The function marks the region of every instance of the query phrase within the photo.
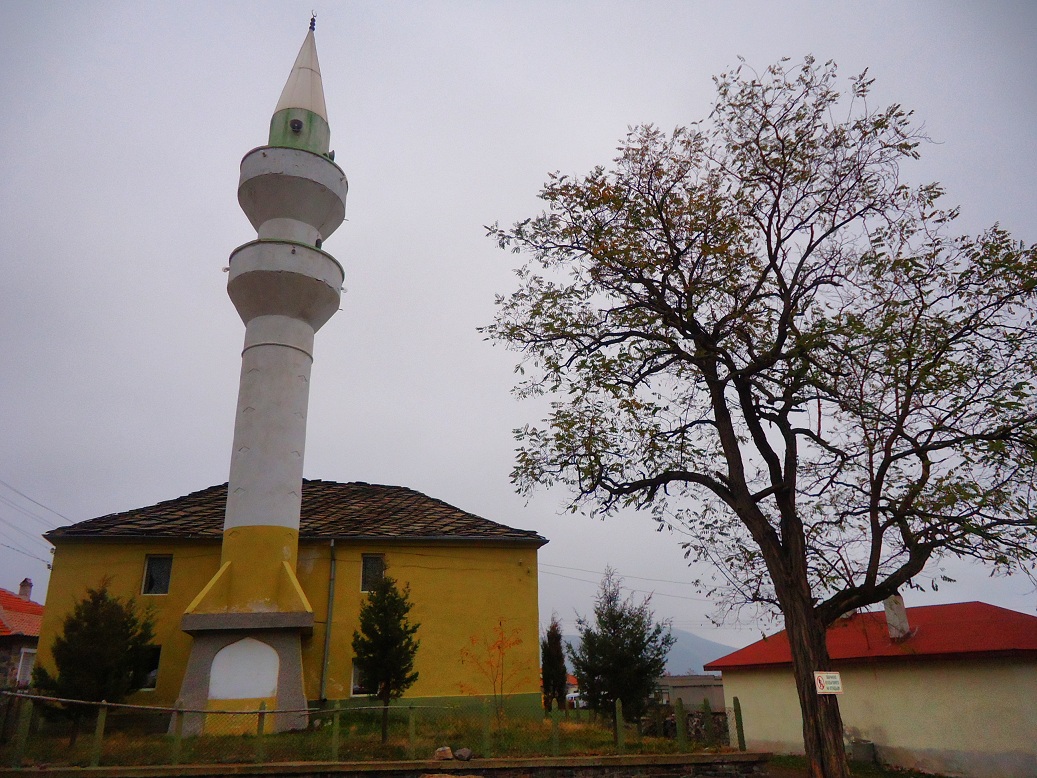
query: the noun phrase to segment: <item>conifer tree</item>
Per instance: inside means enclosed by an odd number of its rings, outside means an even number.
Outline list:
[[[621,700],[623,710],[630,721],[643,715],[658,679],[664,673],[666,657],[675,640],[666,621],[656,623],[649,605],[650,597],[638,603],[631,597],[623,599],[621,593],[621,580],[612,569],[607,569],[596,599],[593,622],[581,617],[578,621],[580,644],[577,648],[569,647],[569,655],[584,698],[591,709],[612,716],[616,700]]]
[[[360,629],[353,634],[352,645],[355,656],[354,661],[365,687],[370,689],[372,695],[382,701],[382,743],[386,743],[388,736],[388,710],[391,700],[399,698],[418,678],[419,674],[413,670],[415,656],[421,642],[413,638],[420,625],[410,623],[408,616],[413,604],[409,600],[409,585],[401,592],[392,578],[385,575],[369,594],[367,601],[362,604],[359,617]]]
[[[154,623],[150,612],[139,610],[133,598],[126,601],[110,594],[105,580],[98,589],[88,589],[86,595],[64,620],[62,633],[56,637],[51,648],[57,675],[53,676],[45,667],[38,665],[33,670],[33,685],[41,692],[65,699],[117,703],[144,686],[154,657]],[[66,712],[73,721],[72,743],[76,736],[83,706],[71,706]]]
[[[556,702],[559,709],[564,709],[567,689],[567,672],[563,644],[563,637],[561,627],[556,615],[552,615],[550,624],[541,643],[542,684],[545,709],[550,712],[552,701]]]

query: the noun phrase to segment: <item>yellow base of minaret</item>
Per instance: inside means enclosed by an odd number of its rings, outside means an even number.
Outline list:
[[[296,577],[295,571],[298,543],[298,531],[289,528],[273,526],[240,526],[227,531],[224,538],[220,569],[187,608],[184,614],[273,613],[312,613],[312,608]]]

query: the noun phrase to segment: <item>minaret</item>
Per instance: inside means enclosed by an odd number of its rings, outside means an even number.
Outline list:
[[[231,460],[220,569],[187,608],[181,626],[194,637],[181,693],[184,708],[256,710],[262,702],[269,709],[305,709],[300,637],[312,630],[315,615],[296,578],[296,568],[309,383],[315,332],[338,310],[344,274],[338,262],[322,249],[322,243],[344,220],[347,179],[329,151],[330,134],[312,22],[270,122],[269,144],[252,150],[242,159],[238,195],[239,204],[258,233],[257,239],[236,249],[230,257],[228,293],[246,327]],[[278,731],[307,725],[305,713],[275,717]],[[188,730],[199,731],[202,721],[186,721]]]

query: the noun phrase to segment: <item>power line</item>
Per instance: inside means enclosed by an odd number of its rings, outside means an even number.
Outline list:
[[[46,520],[41,516],[23,507],[16,502],[3,495],[0,495],[0,502],[8,506],[30,518],[35,519],[39,524],[51,530],[53,522]]]
[[[574,572],[581,572],[595,575],[603,576],[604,572],[539,563],[538,566],[544,574],[592,584],[597,582],[552,572],[543,568],[547,567]],[[654,590],[650,591],[622,585],[622,588],[636,594],[652,595],[699,602],[710,602],[709,598],[672,594]],[[681,586],[687,586],[688,582],[665,579],[659,579],[633,575],[620,574],[621,579],[630,579],[655,583],[666,583]]]
[[[42,540],[41,536],[33,534],[6,519],[2,516],[0,516],[0,524],[7,526],[9,528],[18,532],[31,541],[45,545],[44,541]]]
[[[56,510],[38,501],[24,493],[0,478],[0,485],[4,486],[30,502],[54,514],[71,523],[73,522],[73,520]]]
[[[658,583],[668,583],[678,585],[687,585],[688,581],[681,581],[666,579],[661,579],[632,575],[620,574],[622,578],[627,578]],[[539,567],[549,567],[576,572],[582,572],[599,576],[603,576],[604,572],[549,564],[539,563]]]
[[[49,571],[51,568],[51,563],[47,560],[45,560],[30,553],[5,543],[0,542],[0,546],[4,547],[34,559],[45,564]]]
[[[644,595],[656,596],[682,600],[707,603],[710,602],[709,598],[672,594],[655,590],[647,590],[626,586],[621,586],[621,588],[633,593]],[[540,570],[543,574],[594,585],[598,582],[554,572],[546,570]],[[592,572],[558,566],[551,566],[567,570],[571,569],[580,572]],[[637,576],[629,576],[633,579]],[[641,579],[644,580],[653,580],[651,579]]]

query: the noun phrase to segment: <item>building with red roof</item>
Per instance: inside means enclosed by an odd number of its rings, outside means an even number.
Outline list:
[[[1037,775],[1037,617],[979,602],[908,608],[902,611],[851,614],[828,628],[827,643],[834,669],[840,673],[842,690],[839,702],[847,737],[856,742],[873,743],[876,756],[883,763],[926,771],[980,778],[1032,778]],[[802,721],[793,677],[788,637],[784,630],[705,665],[706,671],[722,671],[727,707],[739,698],[747,744],[755,749],[803,753]]]
[[[21,582],[18,594],[0,587],[0,677],[5,687],[9,688],[28,685],[35,659],[44,609],[42,605],[31,600],[32,581],[27,578]]]

